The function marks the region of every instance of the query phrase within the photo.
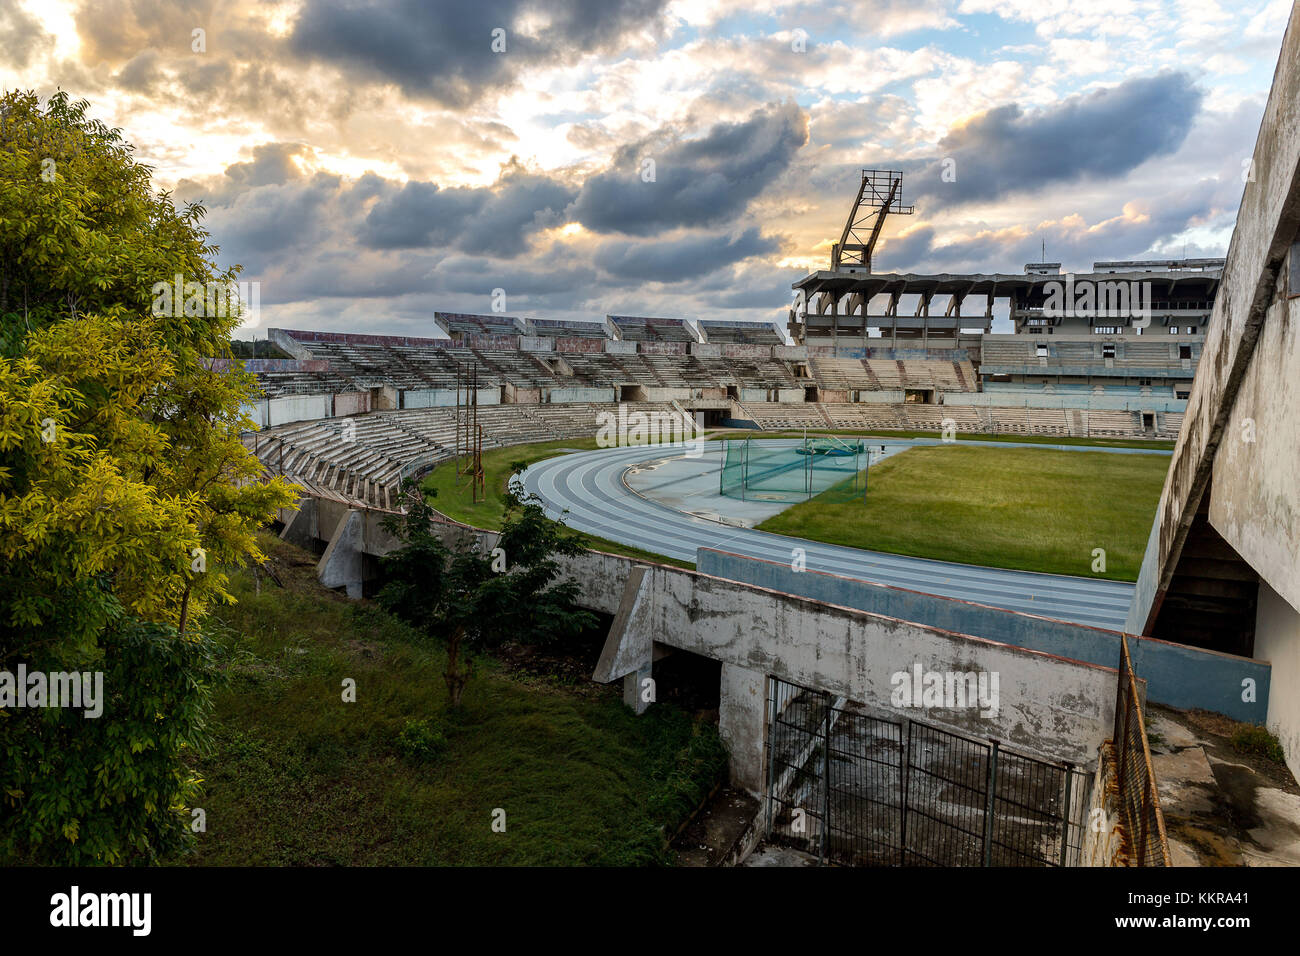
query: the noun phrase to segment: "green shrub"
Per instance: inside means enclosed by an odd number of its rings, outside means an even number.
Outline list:
[[[447,746],[447,740],[441,724],[432,717],[416,720],[408,720],[397,736],[396,746],[400,754],[409,761],[416,764],[428,763],[437,759],[444,753]]]
[[[1230,739],[1231,746],[1237,753],[1256,755],[1280,764],[1285,764],[1285,757],[1279,740],[1262,725],[1241,724],[1234,731]]]

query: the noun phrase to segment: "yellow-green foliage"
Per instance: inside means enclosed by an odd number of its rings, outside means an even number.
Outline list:
[[[180,751],[201,742],[206,693],[202,621],[208,609],[228,596],[226,569],[262,558],[253,534],[277,508],[293,503],[295,490],[282,480],[261,482],[257,462],[240,442],[240,431],[253,425],[240,410],[256,389],[251,375],[212,372],[202,359],[226,356],[239,311],[216,315],[152,315],[153,285],[181,275],[187,282],[227,281],[236,271],[218,272],[197,205],[177,210],[168,196],[150,190],[149,168],[136,163],[117,133],[86,117],[86,105],[58,95],[43,107],[33,94],[0,96],[0,669],[99,670],[114,677],[103,716],[94,721],[49,710],[0,709],[0,853],[41,862],[119,862],[152,858],[181,844],[194,781],[181,772]]]

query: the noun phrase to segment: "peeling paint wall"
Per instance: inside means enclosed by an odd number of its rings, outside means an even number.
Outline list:
[[[1279,689],[1285,688],[1286,692],[1270,693],[1266,726],[1277,735],[1285,753],[1288,767],[1296,778],[1300,780],[1300,691],[1300,619],[1300,613],[1265,583],[1260,583],[1256,624],[1256,654],[1272,662],[1273,682]]]
[[[995,738],[1012,748],[1047,759],[1089,765],[1113,726],[1116,677],[1115,670],[710,576],[702,573],[592,551],[564,561],[566,571],[581,583],[583,605],[619,619],[601,660],[619,663],[601,676],[611,680],[645,671],[654,644],[688,650],[724,664],[720,724],[731,749],[733,782],[752,791],[762,790],[766,681],[768,674],[982,738]],[[894,674],[911,673],[918,663],[924,671],[998,674],[998,700],[995,714],[972,708],[893,708]],[[316,498],[316,527],[336,532],[329,551],[331,567],[346,566],[348,548],[382,556],[397,544],[381,527],[383,513]],[[494,548],[498,535],[447,522],[446,535],[474,534],[481,549]],[[627,583],[639,567],[640,586],[629,596]]]

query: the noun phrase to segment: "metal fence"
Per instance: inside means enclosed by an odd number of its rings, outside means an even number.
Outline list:
[[[1121,644],[1113,742],[1116,779],[1119,796],[1122,855],[1132,866],[1171,866],[1166,830],[1151,760],[1142,707],[1126,637],[1122,637]]]
[[[870,714],[858,704],[774,678],[769,681],[769,756],[766,821],[768,835],[834,862],[852,865],[959,866],[1070,866],[1079,863],[1092,776],[1066,763],[1054,764],[1004,749],[995,741],[978,740],[914,720],[897,721]]]

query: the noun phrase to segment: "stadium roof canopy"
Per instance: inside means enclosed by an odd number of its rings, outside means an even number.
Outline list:
[[[792,288],[803,291],[808,299],[821,292],[838,298],[853,294],[872,296],[881,294],[990,295],[1001,297],[1032,290],[1049,282],[1063,282],[1069,277],[1063,274],[911,274],[817,271],[791,284]],[[1116,282],[1121,281],[1146,281],[1163,284],[1165,291],[1181,286],[1204,287],[1208,293],[1217,288],[1221,270],[1199,272],[1175,271],[1096,272],[1073,274],[1074,281]]]

